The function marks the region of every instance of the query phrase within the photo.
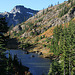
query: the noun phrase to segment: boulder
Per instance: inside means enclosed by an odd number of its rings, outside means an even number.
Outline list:
[[[38,55],[43,55],[42,52],[39,52]]]
[[[27,52],[26,50],[25,54],[29,54],[28,50]]]
[[[21,25],[22,30],[26,29],[25,28],[25,25]]]
[[[31,55],[31,57],[36,57],[33,55]]]
[[[18,25],[14,27],[13,30],[14,31],[18,32],[22,30],[22,29],[20,25]]]
[[[36,51],[36,53],[39,53],[39,51]]]
[[[41,33],[42,33],[46,30],[43,29],[41,29]]]
[[[30,33],[31,35],[31,32],[24,32],[26,33],[22,34],[22,37],[31,37]]]
[[[41,30],[40,29],[36,29],[36,31],[39,35],[41,32]]]

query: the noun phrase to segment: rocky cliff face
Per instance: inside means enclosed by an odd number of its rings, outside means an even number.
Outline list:
[[[12,28],[13,29],[9,31],[8,34],[9,35],[10,33],[11,37],[11,38],[15,38],[16,37],[19,41],[20,43],[21,41],[21,44],[25,43],[29,43],[34,45],[34,48],[30,49],[30,51],[38,51],[43,53],[46,58],[49,54],[50,57],[49,50],[50,52],[49,45],[51,44],[51,40],[53,37],[53,32],[54,28],[58,25],[58,26],[62,25],[64,28],[64,26],[68,26],[70,21],[74,18],[75,18],[75,7],[73,4],[72,6],[70,2],[69,4],[66,0],[65,2],[51,7],[49,7],[46,9],[40,11],[32,17],[30,18],[26,21],[20,24],[19,24]],[[10,11],[13,12],[15,13],[16,12],[22,13],[18,11],[21,9],[17,10],[16,11],[16,7],[14,11]]]
[[[37,13],[38,11],[27,8],[23,7],[25,6],[17,5],[19,6],[16,6],[9,12],[0,13],[0,17],[6,17],[6,21],[8,22],[8,26],[14,25],[14,26],[18,24],[23,22],[24,21],[25,21],[30,17]]]
[[[19,37],[30,37],[28,36],[32,37],[30,36],[36,36],[41,34],[48,30],[49,28],[62,24],[68,23],[71,19],[75,17],[75,6],[72,6],[71,8],[71,4],[66,1],[67,2],[62,3],[58,5],[52,6],[54,7],[49,7],[46,9],[40,11],[32,17],[28,19],[28,20],[23,23],[19,24],[12,29],[12,32],[14,32],[14,31],[19,34],[20,34]],[[18,8],[18,6],[16,7],[10,12],[14,14],[15,13],[22,13],[23,12],[24,8],[23,10],[24,7],[23,6],[20,8]],[[66,10],[67,9],[68,10],[67,13],[65,13],[61,16],[61,14],[59,14],[63,12],[62,9],[64,10],[64,13]],[[30,11],[29,11],[25,9],[25,10],[28,14]],[[21,30],[19,28],[20,26]],[[21,10],[22,12],[20,12]]]

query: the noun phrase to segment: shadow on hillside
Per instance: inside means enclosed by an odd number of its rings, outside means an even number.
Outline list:
[[[11,38],[7,40],[7,48],[10,49],[18,49],[18,46],[19,44],[16,38]]]

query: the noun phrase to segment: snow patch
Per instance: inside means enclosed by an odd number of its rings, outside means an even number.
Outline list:
[[[15,11],[14,9],[13,11],[9,12],[14,14],[18,12],[18,13],[22,13],[18,10]]]
[[[33,13],[29,12],[28,12],[27,13],[32,15],[33,17]]]

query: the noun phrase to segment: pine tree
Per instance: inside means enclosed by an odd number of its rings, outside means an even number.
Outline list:
[[[5,18],[0,18],[0,51],[1,51],[5,50],[6,40],[5,42],[6,37],[2,34],[6,32],[7,32],[8,29],[7,24],[5,21]]]
[[[43,9],[43,16],[45,14],[44,7]]]
[[[1,57],[0,64],[0,75],[5,75],[6,73],[7,62],[6,64],[7,61],[4,59],[6,59],[4,53],[3,52],[5,51],[6,47],[6,37],[4,35],[5,31],[6,33],[8,29],[7,24],[5,21],[5,18],[0,18],[0,59]]]
[[[56,26],[58,27],[54,29],[54,31],[53,38],[52,38],[50,50],[54,53],[55,57],[57,54],[58,58],[54,57],[56,58],[56,61],[54,60],[52,64],[51,68],[49,72],[49,75],[74,75],[75,73],[75,55],[74,57],[75,53],[75,22],[71,21],[69,26],[67,29],[65,25],[63,30],[62,27],[63,26],[58,26],[60,27]],[[59,70],[60,73],[61,74],[56,74],[58,73]],[[61,66],[59,68],[58,66],[58,64]],[[58,68],[56,68],[54,67],[57,66]],[[58,69],[60,68],[61,69],[60,70]],[[54,64],[56,63],[57,65]]]
[[[48,75],[61,75],[61,69],[60,65],[58,61],[54,60],[50,66],[50,69]]]

